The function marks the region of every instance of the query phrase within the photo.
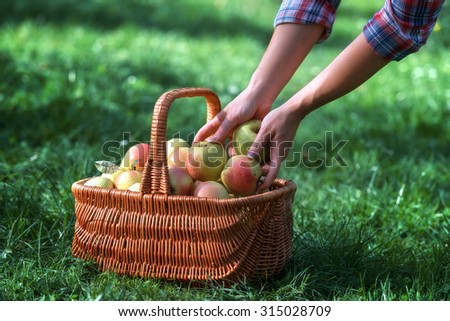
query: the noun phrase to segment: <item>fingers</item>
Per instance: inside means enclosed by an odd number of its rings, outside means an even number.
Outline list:
[[[195,143],[198,142],[203,141],[207,138],[214,134],[219,127],[221,123],[221,121],[217,116],[207,123],[199,130],[194,138],[193,142]]]
[[[233,142],[231,137],[229,137],[229,141],[226,147],[227,147],[227,149],[229,157],[232,157],[237,155],[237,153],[233,145]]]
[[[193,142],[207,141],[224,143],[225,140],[230,134],[235,127],[230,120],[226,117],[227,115],[225,111],[222,111],[200,129],[194,138]]]
[[[226,112],[222,111],[220,113],[215,116],[212,120],[208,122],[199,130],[194,138],[193,142],[195,143],[197,142],[204,141],[208,138],[215,134],[222,124],[223,122],[226,118]]]
[[[214,142],[224,143],[224,142],[228,136],[229,137],[233,130],[235,126],[232,122],[225,118],[212,136],[206,139],[207,141]]]
[[[279,168],[270,166],[269,171],[265,177],[261,185],[258,186],[257,192],[259,193],[264,191],[270,187],[273,183],[277,177],[279,169]]]
[[[260,184],[256,192],[261,192],[269,188],[277,177],[280,168],[283,161],[283,158],[279,153],[277,148],[271,148],[270,151],[270,160],[269,164],[264,165],[263,168],[263,173],[265,176],[263,181],[261,185]]]
[[[287,156],[292,146],[291,134],[285,135],[278,135],[284,131],[278,129],[280,127],[275,127],[276,129],[267,129],[271,127],[263,124],[254,141],[249,149],[247,156],[259,162],[264,162],[262,165],[262,174],[264,178],[260,186],[258,187],[257,192],[261,192],[269,188],[277,177],[281,166],[284,160]],[[262,156],[265,159],[261,159]]]
[[[262,175],[263,177],[267,176],[268,172],[269,174],[270,165],[268,164],[262,164]]]
[[[264,148],[267,143],[270,142],[270,133],[266,133],[261,129],[258,133],[255,139],[250,147],[248,151],[247,156],[248,157],[255,160],[259,162],[261,162],[261,156],[263,153]]]
[[[278,161],[278,153],[276,148],[270,148],[270,161],[262,166],[262,173],[265,178],[261,185],[258,187],[257,192],[261,192],[270,187],[277,176],[279,168],[282,160]],[[270,133],[266,133],[262,130],[260,130],[250,148],[247,154],[248,157],[254,159],[258,162],[261,162],[261,155],[262,155],[266,145],[270,145],[271,140],[270,137],[271,137]]]

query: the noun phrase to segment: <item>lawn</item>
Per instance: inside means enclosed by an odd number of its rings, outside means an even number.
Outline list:
[[[163,0],[121,1],[86,0],[82,1],[2,0],[0,4],[0,214],[0,300],[450,300],[450,56],[450,11],[446,3],[438,25],[424,48],[399,63],[392,63],[356,91],[316,111],[305,119],[298,130],[293,149],[279,175],[293,180],[298,188],[293,206],[294,220],[293,257],[281,274],[260,282],[241,282],[227,288],[211,282],[200,289],[167,281],[119,276],[111,272],[100,272],[94,262],[85,262],[72,257],[71,246],[74,229],[74,201],[70,188],[74,181],[97,174],[93,161],[106,158],[104,147],[107,142],[148,141],[153,106],[160,95],[173,88],[201,86],[214,89],[225,106],[243,89],[258,63],[271,36],[272,23],[280,2],[271,0],[174,1],[170,7]],[[332,60],[360,31],[367,20],[384,2],[380,0],[367,2],[351,0],[342,2],[331,39],[316,47],[280,95],[274,107],[288,98]],[[202,99],[184,99],[174,104],[169,115],[168,136],[190,137],[204,123],[206,114]],[[316,162],[305,162],[304,151],[312,143],[325,147],[307,155]],[[332,148],[340,142],[346,142],[338,152]]]

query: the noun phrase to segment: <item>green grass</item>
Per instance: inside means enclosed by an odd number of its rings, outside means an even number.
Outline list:
[[[340,154],[348,166],[318,166],[313,168],[302,165],[282,169],[280,176],[294,180],[298,187],[294,204],[294,256],[282,273],[269,280],[253,283],[243,282],[227,288],[210,282],[201,289],[168,281],[127,277],[99,271],[94,263],[74,259],[71,254],[74,221],[74,200],[69,189],[73,181],[96,174],[92,161],[104,158],[102,144],[122,140],[125,133],[131,133],[132,140],[148,141],[153,105],[160,95],[170,89],[188,86],[203,86],[215,89],[225,106],[244,87],[265,49],[279,3],[274,1],[197,1],[176,1],[176,12],[163,1],[132,1],[126,6],[119,5],[119,1],[22,1],[3,0],[0,5],[0,177],[0,300],[450,300],[450,170],[450,61],[448,35],[450,23],[447,7],[426,47],[399,63],[393,63],[356,91],[317,111],[304,120],[298,132],[290,161],[299,164],[302,145],[313,140],[325,144],[326,132],[332,132],[334,142],[348,140]],[[369,3],[343,0],[331,39],[314,50],[276,101],[282,102],[320,71],[361,29],[365,22],[384,1]],[[205,111],[201,99],[176,101],[169,116],[169,135],[187,136],[204,124]],[[313,157],[331,157],[325,149]]]

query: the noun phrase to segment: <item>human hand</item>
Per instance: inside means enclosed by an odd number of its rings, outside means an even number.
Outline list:
[[[194,138],[194,142],[204,141],[204,140],[223,143],[227,137],[231,136],[234,129],[239,125],[251,119],[258,119],[262,120],[269,111],[271,106],[271,102],[266,102],[254,92],[248,89],[246,89],[231,102],[217,115],[200,129]]]
[[[248,152],[247,156],[257,159],[264,149],[268,146],[270,150],[263,165],[263,170],[264,180],[258,188],[258,193],[270,187],[276,178],[283,161],[288,155],[293,143],[294,138],[299,125],[303,117],[297,113],[294,113],[287,107],[280,107],[270,112],[263,120],[259,131],[253,143]]]

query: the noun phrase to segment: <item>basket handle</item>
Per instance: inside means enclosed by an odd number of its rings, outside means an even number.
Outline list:
[[[207,88],[180,88],[164,93],[156,102],[153,113],[152,121],[148,159],[144,168],[141,189],[141,194],[159,194],[170,195],[170,184],[168,172],[166,149],[167,121],[169,109],[173,102],[178,98],[193,97],[197,97],[201,96],[205,98],[207,107],[207,121],[212,120],[221,110],[221,105],[218,96],[211,90]]]

